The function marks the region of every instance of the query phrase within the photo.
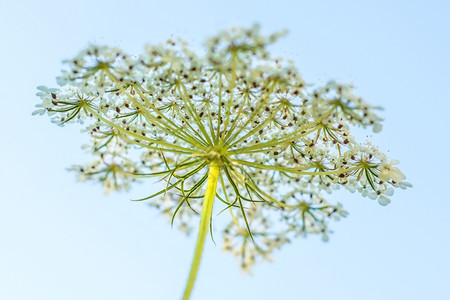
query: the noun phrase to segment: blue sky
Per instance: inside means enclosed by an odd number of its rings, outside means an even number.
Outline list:
[[[128,201],[152,193],[156,186],[151,182],[139,185],[130,192],[104,196],[99,185],[80,183],[66,168],[87,160],[81,146],[85,140],[76,126],[56,127],[47,118],[30,117],[39,100],[35,95],[37,85],[56,85],[55,78],[62,67],[62,60],[70,58],[90,42],[119,46],[131,53],[141,53],[146,43],[157,43],[173,36],[180,36],[199,48],[204,39],[219,30],[236,25],[247,26],[257,22],[266,33],[288,28],[290,34],[271,49],[277,54],[293,59],[307,82],[323,83],[331,79],[356,84],[357,93],[373,104],[383,106],[384,131],[374,136],[369,132],[361,138],[372,141],[401,162],[400,167],[415,188],[405,191],[397,191],[388,207],[380,207],[376,202],[343,192],[332,196],[343,203],[351,215],[333,226],[334,233],[327,244],[314,237],[296,240],[274,255],[275,262],[256,266],[253,276],[242,275],[235,260],[208,241],[192,299],[326,299],[447,299],[450,279],[450,206],[446,160],[449,156],[450,136],[448,129],[450,66],[450,1],[247,1],[121,1],[0,1],[0,28],[1,96],[0,125],[2,129],[0,188],[0,299],[66,299],[178,299],[185,284],[196,237],[185,237],[145,204]]]

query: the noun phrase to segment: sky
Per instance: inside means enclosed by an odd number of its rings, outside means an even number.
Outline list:
[[[219,30],[234,26],[249,26],[258,22],[266,34],[287,28],[290,34],[272,48],[276,54],[294,60],[305,81],[320,84],[332,79],[356,85],[356,92],[370,103],[383,107],[384,129],[380,134],[365,133],[361,135],[401,162],[399,167],[414,187],[406,191],[398,190],[386,208],[358,195],[342,192],[329,196],[342,202],[350,213],[348,217],[332,225],[333,233],[326,244],[314,236],[296,240],[274,254],[274,261],[256,266],[252,276],[241,274],[236,259],[208,240],[192,299],[300,299],[304,300],[375,299],[447,299],[450,279],[450,202],[446,164],[449,155],[450,135],[448,130],[450,66],[450,1],[443,1],[198,1],[12,1],[0,0],[0,84],[1,94],[0,126],[2,134],[0,149],[0,299],[16,300],[91,299],[179,299],[186,280],[195,243],[195,235],[186,237],[146,204],[129,201],[155,192],[153,181],[140,184],[129,192],[105,196],[99,185],[77,182],[75,174],[67,171],[68,167],[88,161],[81,147],[85,139],[76,126],[57,127],[46,117],[32,117],[31,113],[39,100],[35,93],[38,85],[55,86],[64,59],[69,59],[90,43],[119,46],[130,53],[141,53],[146,43],[157,43],[178,35],[199,49],[205,39]]]

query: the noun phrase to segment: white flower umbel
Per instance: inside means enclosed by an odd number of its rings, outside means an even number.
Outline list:
[[[293,63],[270,58],[267,47],[285,33],[262,36],[255,25],[250,29],[235,28],[220,33],[206,42],[207,52],[200,56],[189,49],[185,42],[170,40],[163,44],[147,46],[145,53],[139,56],[131,56],[116,48],[91,45],[68,63],[68,67],[58,79],[59,88],[38,87],[42,101],[35,113],[40,115],[46,112],[59,125],[82,123],[93,142],[85,148],[98,157],[95,161],[82,166],[73,167],[81,180],[94,180],[102,182],[105,192],[129,188],[130,184],[141,178],[156,176],[165,182],[165,189],[139,200],[152,200],[151,205],[164,213],[184,231],[189,232],[194,218],[200,214],[200,228],[190,275],[183,299],[189,299],[194,284],[206,235],[210,230],[213,205],[230,214],[230,222],[224,230],[224,250],[239,256],[243,270],[249,271],[254,262],[270,258],[274,250],[298,236],[318,233],[326,241],[329,237],[328,222],[347,216],[341,204],[332,204],[323,197],[342,186],[353,192],[357,191],[383,205],[389,204],[394,188],[410,187],[399,169],[377,148],[368,143],[359,144],[351,134],[352,126],[370,127],[376,132],[381,130],[381,118],[376,114],[377,110],[352,92],[352,87],[334,82],[315,88],[305,83]]]

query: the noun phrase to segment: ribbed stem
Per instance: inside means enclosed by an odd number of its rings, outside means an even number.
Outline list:
[[[220,169],[218,164],[216,161],[212,161],[209,169],[207,186],[202,210],[200,223],[196,246],[194,255],[191,266],[190,272],[183,296],[182,300],[187,300],[189,299],[195,282],[201,259],[204,246],[205,239],[209,229],[215,195],[219,176]]]

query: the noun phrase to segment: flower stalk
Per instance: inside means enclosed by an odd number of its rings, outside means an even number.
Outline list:
[[[206,236],[210,229],[214,200],[216,192],[219,177],[220,169],[218,162],[214,159],[210,164],[209,168],[206,191],[205,193],[203,205],[195,250],[188,279],[183,296],[182,300],[187,300],[189,299],[195,282],[200,264],[204,246]]]

